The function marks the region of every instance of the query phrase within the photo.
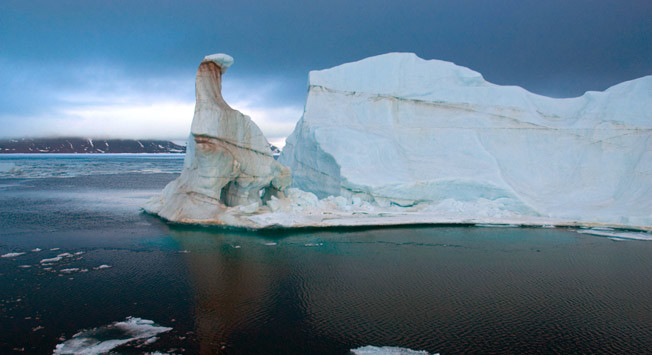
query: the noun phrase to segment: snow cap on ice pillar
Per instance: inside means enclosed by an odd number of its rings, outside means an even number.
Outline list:
[[[213,62],[217,64],[221,69],[221,74],[224,74],[227,69],[232,65],[234,61],[233,57],[223,53],[216,53],[218,54],[214,54],[206,56],[205,56],[202,62],[202,63],[209,62]]]

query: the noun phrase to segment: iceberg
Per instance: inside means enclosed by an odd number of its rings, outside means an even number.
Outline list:
[[[249,228],[355,226],[445,223],[514,226],[574,226],[624,228],[652,231],[652,75],[622,83],[601,92],[589,92],[577,98],[556,99],[537,95],[515,86],[501,86],[487,82],[478,72],[444,61],[422,59],[411,53],[390,53],[310,73],[305,110],[276,162],[261,131],[249,117],[229,107],[221,95],[221,77],[234,60],[225,54],[207,56],[198,69],[196,83],[196,105],[183,174],[144,206],[144,210],[173,222],[224,225]]]
[[[434,222],[446,216],[455,219],[487,219],[491,222],[514,220],[537,225],[545,220],[564,225],[602,224],[647,229],[652,225],[652,75],[622,83],[601,92],[589,92],[578,98],[556,99],[537,95],[515,86],[500,86],[487,82],[480,73],[445,61],[422,59],[411,53],[390,53],[310,73],[304,114],[289,137],[279,161],[292,169],[293,187],[312,192],[319,198],[330,196],[357,197],[378,206],[405,206],[428,205]]]

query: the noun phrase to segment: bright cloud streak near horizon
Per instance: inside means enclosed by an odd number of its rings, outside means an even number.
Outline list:
[[[155,82],[114,77],[111,86],[105,87],[105,77],[90,81],[88,86],[50,93],[57,104],[55,109],[50,112],[33,114],[28,117],[15,117],[12,130],[0,132],[0,138],[39,137],[79,137],[102,138],[157,139],[185,141],[189,134],[194,112],[194,78],[187,78],[180,80],[175,78],[159,79]],[[229,105],[247,115],[259,126],[271,144],[281,148],[285,145],[285,139],[292,131],[303,111],[302,107],[289,104],[277,105],[269,94],[279,85],[272,80],[266,80],[267,85],[255,85],[247,80],[232,79],[227,77],[224,83],[224,96]]]
[[[72,107],[61,112],[62,116],[57,118],[34,118],[29,125],[15,131],[17,135],[27,137],[76,137],[109,138],[152,139],[186,140],[190,132],[190,128],[194,112],[194,102],[159,102],[148,105],[117,105]],[[268,107],[256,106],[246,102],[235,103],[230,106],[249,116],[259,126],[270,143],[280,148],[284,147],[286,138],[292,131],[296,123],[287,120],[295,116],[297,121],[303,112],[301,108],[291,106],[279,107]],[[36,131],[31,126],[41,126]]]

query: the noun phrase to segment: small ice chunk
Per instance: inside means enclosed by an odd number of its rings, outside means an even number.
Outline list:
[[[322,243],[308,243],[304,244],[304,246],[311,247],[317,246],[321,246],[324,244]]]
[[[40,263],[50,263],[57,262],[63,259],[63,258],[72,257],[73,255],[69,253],[63,253],[56,256],[56,257],[44,259],[41,260]]]
[[[274,246],[278,244],[275,242],[265,242],[264,245],[270,246]]]
[[[422,350],[414,350],[406,348],[385,346],[381,347],[373,346],[366,346],[354,349],[351,349],[351,353],[358,355],[432,355],[426,351]],[[431,354],[434,355],[439,355],[437,354]]]
[[[56,345],[53,354],[57,355],[62,354],[99,354],[108,353],[113,349],[121,345],[138,340],[144,341],[145,343],[150,344],[156,340],[150,340],[159,334],[170,331],[173,328],[160,326],[152,321],[134,317],[128,317],[123,321],[87,330],[83,330],[77,333],[70,339],[60,344]]]
[[[63,258],[58,256],[53,258],[42,259],[40,262],[41,264],[57,262],[61,260]]]
[[[79,268],[68,268],[64,269],[61,269],[60,272],[63,273],[69,273],[76,272],[80,270]]]
[[[55,251],[61,249],[59,248],[51,248],[50,251]]]
[[[102,269],[111,268],[112,266],[104,264],[100,265],[100,266],[93,268],[97,270]]]
[[[23,252],[11,252],[13,253],[9,253],[1,255],[0,257],[5,258],[15,257],[26,254]]]
[[[623,231],[618,231],[608,228],[594,228],[590,229],[581,229],[577,230],[578,233],[599,236],[620,238],[621,239],[648,240],[652,241],[652,233],[641,232]]]
[[[41,249],[37,247],[37,248],[31,250],[31,252],[39,252],[43,249]]]
[[[17,267],[22,268],[29,268],[32,266],[30,265],[20,265]]]

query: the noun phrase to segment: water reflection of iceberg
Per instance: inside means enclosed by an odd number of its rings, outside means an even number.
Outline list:
[[[254,238],[249,241],[235,235],[186,230],[172,232],[181,249],[190,252],[185,254],[192,284],[196,293],[196,331],[201,353],[214,353],[234,343],[238,343],[238,352],[246,352],[241,347],[247,347],[247,337],[253,334],[260,338],[269,338],[279,331],[296,332],[299,328],[307,331],[311,329],[306,291],[302,280],[296,273],[291,250],[278,250],[269,239]],[[272,322],[275,329],[268,328]]]

